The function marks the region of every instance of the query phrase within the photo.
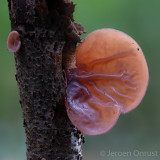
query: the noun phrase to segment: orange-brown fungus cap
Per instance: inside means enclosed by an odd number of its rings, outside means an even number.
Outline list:
[[[7,42],[7,47],[10,52],[16,52],[20,49],[21,45],[20,36],[19,38],[19,33],[17,31],[13,31],[9,34]]]
[[[118,118],[120,113],[125,113],[130,111],[134,109],[141,101],[146,91],[147,86],[149,77],[147,64],[145,58],[141,49],[137,43],[131,37],[120,31],[112,29],[101,29],[93,32],[88,35],[81,44],[77,47],[76,56],[76,69],[68,70],[68,82],[66,102],[67,112],[70,119],[73,124],[82,132],[89,135],[95,135],[104,133],[113,127],[116,122]]]

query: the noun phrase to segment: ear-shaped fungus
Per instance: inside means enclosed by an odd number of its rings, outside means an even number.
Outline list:
[[[149,77],[147,64],[145,58],[141,49],[137,43],[131,37],[120,31],[112,29],[101,29],[93,32],[88,35],[81,44],[77,47],[76,54],[76,63],[77,69],[67,70],[68,80],[68,85],[66,93],[66,102],[67,112],[70,119],[73,124],[82,132],[89,135],[95,135],[104,133],[111,129],[114,125],[119,117],[120,113],[126,113],[134,109],[141,101],[146,91]]]
[[[21,45],[20,37],[18,32],[17,31],[13,31],[9,34],[7,42],[7,47],[10,52],[16,52],[20,49]]]

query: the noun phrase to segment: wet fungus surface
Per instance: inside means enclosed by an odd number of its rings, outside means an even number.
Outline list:
[[[10,52],[16,52],[20,49],[21,45],[20,37],[18,32],[17,31],[14,31],[10,32],[10,33],[8,37],[7,43],[7,47]]]
[[[105,133],[113,127],[119,117],[120,113],[126,113],[132,110],[139,105],[146,91],[149,77],[147,64],[145,58],[141,49],[137,43],[131,37],[124,33],[120,31],[113,29],[101,29],[93,32],[88,35],[81,44],[78,45],[76,52],[76,68],[74,69],[67,70],[68,82],[68,86],[66,92],[66,107],[68,115],[71,121],[79,130],[85,134],[92,135],[96,135]]]

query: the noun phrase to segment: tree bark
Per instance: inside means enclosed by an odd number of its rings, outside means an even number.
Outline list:
[[[20,93],[20,102],[22,109],[26,136],[27,154],[27,160],[40,160],[44,158],[47,160],[78,160],[82,159],[82,144],[84,140],[82,133],[73,126],[67,116],[64,102],[66,83],[65,69],[69,66],[70,57],[73,57],[76,45],[80,40],[79,35],[84,32],[83,27],[79,24],[74,23],[73,14],[75,5],[69,0],[8,0],[8,3],[12,30],[15,30],[19,32],[21,41],[21,47],[19,51],[15,53],[16,77]]]

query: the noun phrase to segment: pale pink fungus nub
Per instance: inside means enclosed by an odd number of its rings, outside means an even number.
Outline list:
[[[10,32],[10,33],[8,37],[7,43],[7,47],[10,52],[16,52],[20,49],[21,45],[21,42],[19,34],[17,31],[14,31]]]

